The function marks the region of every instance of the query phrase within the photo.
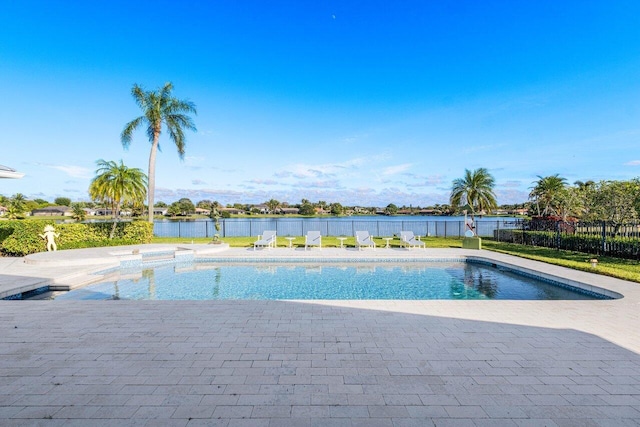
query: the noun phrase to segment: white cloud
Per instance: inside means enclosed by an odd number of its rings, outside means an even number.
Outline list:
[[[69,165],[45,165],[45,166],[61,171],[65,173],[69,176],[76,178],[82,178],[84,179],[91,178],[93,174],[91,170],[87,168],[79,166]]]
[[[268,179],[253,179],[249,181],[247,181],[254,184],[267,185],[275,185],[279,184],[279,181]]]
[[[626,166],[639,166],[640,164],[640,160],[634,160],[632,161],[630,161],[623,164]]]
[[[412,164],[410,163],[407,163],[403,164],[387,167],[382,171],[382,175],[388,176],[389,175],[393,175],[401,173],[411,168]]]

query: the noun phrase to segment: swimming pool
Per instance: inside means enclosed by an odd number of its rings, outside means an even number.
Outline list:
[[[469,262],[377,263],[242,263],[238,264],[194,262],[184,265],[172,264],[134,270],[123,269],[106,274],[103,281],[56,296],[59,300],[101,300],[116,299],[139,300],[390,300],[506,300],[562,300],[601,299],[598,295],[584,293],[546,281],[523,276],[502,267]]]

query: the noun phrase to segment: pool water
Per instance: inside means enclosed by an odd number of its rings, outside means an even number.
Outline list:
[[[509,300],[560,300],[595,299],[591,296],[539,280],[522,276],[508,270],[488,265],[466,263],[427,262],[429,263],[383,264],[350,263],[346,264],[283,264],[279,265],[251,264],[217,264],[195,263],[184,266],[168,265],[134,271],[128,270],[117,271],[106,277],[104,282],[91,285],[56,296],[56,299],[81,300],[125,299],[130,300],[399,300],[484,300],[488,299]]]

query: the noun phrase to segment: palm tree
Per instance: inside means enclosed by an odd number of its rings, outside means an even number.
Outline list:
[[[275,214],[277,210],[280,206],[280,202],[275,199],[270,199],[269,201],[265,203],[268,208],[270,213]]]
[[[556,213],[557,198],[566,185],[566,179],[557,174],[544,177],[538,175],[538,180],[533,183],[535,184],[529,196],[536,203],[538,214],[544,216]],[[541,202],[544,208],[541,212],[540,208]]]
[[[79,203],[71,203],[72,213],[72,218],[79,222],[84,221],[86,218],[86,212],[84,209],[84,203],[77,202]]]
[[[121,136],[121,141],[124,147],[128,148],[131,142],[133,133],[140,125],[146,125],[146,132],[151,144],[151,151],[149,159],[148,180],[148,192],[149,222],[153,222],[153,214],[155,183],[155,164],[163,122],[169,132],[169,136],[176,146],[179,155],[182,160],[185,152],[185,141],[184,128],[195,132],[196,128],[190,116],[184,113],[197,114],[195,106],[192,102],[177,99],[172,96],[173,85],[169,82],[156,91],[146,91],[135,83],[131,92],[136,102],[144,114],[126,124]]]
[[[91,181],[89,192],[93,200],[110,203],[115,219],[110,238],[113,236],[122,204],[128,202],[134,203],[143,201],[146,195],[147,177],[141,169],[137,168],[128,168],[121,159],[120,164],[113,161],[107,161],[100,159],[97,163],[96,177]],[[150,209],[152,213],[154,209]]]
[[[465,177],[453,180],[450,198],[450,204],[455,207],[458,207],[467,205],[471,215],[472,222],[475,214],[483,211],[488,212],[497,207],[496,197],[493,191],[495,183],[493,176],[484,168],[479,168],[474,171],[465,170]]]

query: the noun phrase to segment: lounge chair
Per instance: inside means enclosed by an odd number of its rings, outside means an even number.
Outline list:
[[[412,231],[401,231],[400,236],[401,244],[407,248],[416,247],[421,247],[426,248],[425,242],[420,241],[418,236],[417,238]]]
[[[258,246],[265,247],[271,249],[276,247],[276,231],[270,230],[265,230],[262,235],[258,235],[258,240],[254,244],[254,251]]]
[[[306,250],[308,246],[318,246],[321,250],[321,236],[320,231],[308,231],[305,237],[305,250]]]
[[[370,247],[374,249],[375,250],[376,245],[368,231],[357,231],[355,232],[356,242],[356,246],[359,250],[363,247]]]

